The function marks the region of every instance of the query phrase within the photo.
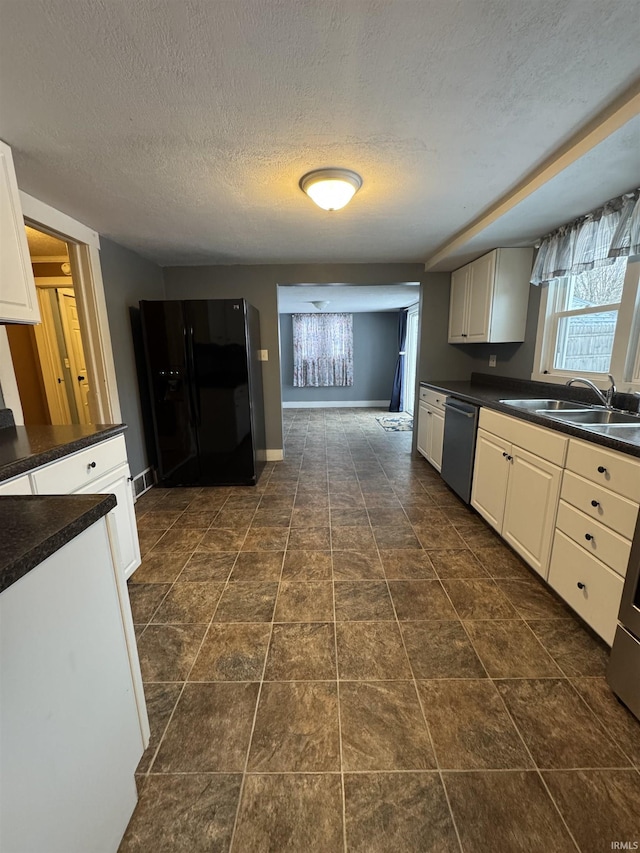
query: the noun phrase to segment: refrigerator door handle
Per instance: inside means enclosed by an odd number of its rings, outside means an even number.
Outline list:
[[[187,356],[190,375],[189,390],[190,397],[195,419],[195,425],[198,426],[201,424],[201,415],[198,398],[198,389],[195,381],[196,375],[195,369],[194,346],[194,331],[193,326],[189,325],[189,337],[187,343]]]

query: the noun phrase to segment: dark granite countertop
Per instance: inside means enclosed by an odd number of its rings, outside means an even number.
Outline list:
[[[593,393],[588,388],[514,379],[473,373],[470,381],[450,380],[439,380],[420,382],[421,386],[446,392],[461,400],[498,411],[563,433],[590,442],[640,458],[640,426],[625,428],[626,442],[591,430],[518,409],[498,401],[505,399],[567,399],[590,405],[596,404]],[[613,401],[623,409],[625,403],[631,404],[634,396],[621,394]]]
[[[119,434],[127,428],[125,424],[117,425],[79,425],[57,426],[46,425],[10,426],[0,429],[0,482],[30,471],[36,468]]]
[[[116,506],[115,495],[26,496],[0,496],[0,527],[2,544],[0,548],[0,592],[6,589],[106,514]]]

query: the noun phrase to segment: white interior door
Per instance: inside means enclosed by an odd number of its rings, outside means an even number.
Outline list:
[[[414,412],[417,362],[418,320],[418,306],[417,304],[408,308],[407,323],[407,329],[405,351],[405,366],[402,392],[403,396],[402,407],[405,412],[413,416]]]
[[[80,423],[85,424],[91,423],[88,399],[89,387],[86,362],[79,324],[77,306],[73,290],[59,288],[58,292],[60,299],[62,321],[73,380],[73,387]]]
[[[49,294],[45,288],[36,287],[37,295],[40,311],[41,323],[34,327],[35,337],[43,378],[47,402],[52,425],[66,425],[72,423],[71,415],[65,387],[65,373],[63,369],[57,342],[54,322]]]

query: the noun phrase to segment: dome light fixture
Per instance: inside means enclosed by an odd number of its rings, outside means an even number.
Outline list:
[[[300,188],[321,208],[328,211],[338,210],[346,206],[354,195],[360,188],[363,182],[361,176],[352,170],[341,168],[325,168],[308,172],[299,181]]]
[[[321,312],[330,304],[329,301],[313,301],[309,304],[311,304],[320,312]]]

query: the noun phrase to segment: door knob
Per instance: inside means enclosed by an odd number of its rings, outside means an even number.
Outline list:
[[[81,375],[78,375],[77,378],[78,381],[80,382],[85,380],[85,376]]]

